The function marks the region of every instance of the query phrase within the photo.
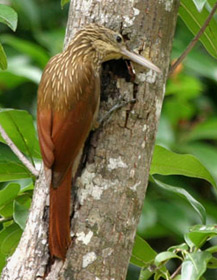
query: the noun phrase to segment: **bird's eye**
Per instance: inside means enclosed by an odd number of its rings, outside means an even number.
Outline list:
[[[119,43],[123,42],[122,41],[122,37],[119,35],[116,36],[116,41]]]

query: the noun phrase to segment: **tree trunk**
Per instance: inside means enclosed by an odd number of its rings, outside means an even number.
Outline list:
[[[71,0],[65,42],[66,46],[79,26],[92,22],[100,23],[127,36],[129,49],[139,52],[151,60],[162,70],[162,74],[136,67],[136,78],[130,84],[123,79],[111,77],[106,69],[102,74],[102,93],[100,115],[101,117],[118,102],[136,99],[135,103],[129,103],[113,113],[108,121],[91,135],[85,162],[83,159],[83,171],[76,181],[75,213],[72,221],[73,241],[64,264],[60,261],[55,261],[45,279],[104,280],[125,280],[127,269],[132,249],[137,226],[144,200],[149,175],[149,171],[154,144],[165,88],[176,21],[179,2],[178,0],[138,0],[126,1]],[[41,279],[45,271],[48,260],[48,249],[46,236],[47,228],[47,221],[44,209],[47,198],[47,189],[42,175],[37,182],[29,218],[26,228],[19,245],[13,256],[9,259],[0,279],[23,279],[27,280]]]

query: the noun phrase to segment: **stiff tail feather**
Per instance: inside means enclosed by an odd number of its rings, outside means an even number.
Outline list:
[[[50,193],[49,228],[49,246],[51,257],[55,257],[65,260],[66,253],[71,241],[70,234],[70,211],[71,189],[71,171],[70,167],[61,184],[57,188],[53,188],[51,184],[50,189]]]

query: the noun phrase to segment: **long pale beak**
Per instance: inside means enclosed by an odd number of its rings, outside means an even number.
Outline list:
[[[124,56],[130,60],[131,60],[136,63],[144,67],[146,67],[155,71],[159,73],[161,73],[161,71],[158,67],[148,60],[142,56],[137,54],[133,52],[128,51],[126,48],[123,48],[121,51],[121,52]]]

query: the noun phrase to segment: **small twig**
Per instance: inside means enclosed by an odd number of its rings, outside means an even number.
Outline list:
[[[171,75],[177,67],[185,58],[195,45],[199,39],[200,37],[203,33],[208,25],[214,14],[217,9],[217,1],[210,13],[203,25],[199,31],[189,44],[185,50],[181,55],[171,67],[170,72],[169,70],[169,75]]]
[[[0,218],[0,223],[8,222],[9,221],[13,220],[13,217],[8,217],[6,218]]]
[[[171,279],[173,279],[180,273],[182,266],[181,264],[174,272],[171,276]]]
[[[5,141],[6,143],[14,153],[25,166],[35,177],[38,177],[39,173],[32,164],[20,151],[17,147],[12,141],[7,134],[3,127],[0,124],[0,133],[2,137]]]

